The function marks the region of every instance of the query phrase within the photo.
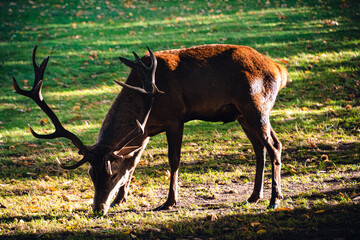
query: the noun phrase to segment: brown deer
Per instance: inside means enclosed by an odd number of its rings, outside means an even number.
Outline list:
[[[131,178],[150,137],[166,131],[170,169],[170,186],[167,201],[154,210],[168,209],[176,204],[178,192],[178,173],[184,123],[194,119],[228,122],[237,120],[252,143],[256,157],[256,172],[253,193],[246,202],[256,203],[263,195],[264,168],[267,151],[270,157],[272,166],[272,193],[269,207],[276,208],[281,200],[280,172],[281,168],[281,144],[270,124],[269,116],[279,90],[285,86],[288,72],[285,67],[273,61],[249,47],[243,46],[214,44],[182,49],[161,51],[153,53],[148,47],[149,54],[141,58],[134,52],[135,62],[120,57],[121,61],[132,69],[126,83],[116,82],[123,87],[107,114],[101,127],[97,141],[93,146],[85,146],[78,137],[64,128],[59,120],[43,99],[41,92],[44,72],[49,59],[47,56],[39,67],[35,62],[36,46],[33,52],[33,62],[35,73],[35,81],[31,91],[21,90],[13,77],[14,92],[32,98],[52,121],[55,127],[55,132],[48,135],[39,135],[30,127],[31,133],[38,138],[51,139],[61,137],[70,139],[84,157],[73,165],[64,165],[58,160],[58,164],[65,169],[74,169],[88,162],[90,166],[89,173],[94,184],[95,192],[92,209],[103,214],[107,213],[112,199],[117,194],[111,205],[125,202]]]

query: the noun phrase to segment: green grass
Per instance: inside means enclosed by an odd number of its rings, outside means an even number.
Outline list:
[[[359,206],[360,180],[360,5],[356,0],[322,1],[301,0],[257,1],[246,0],[238,1],[92,1],[22,1],[1,1],[0,70],[2,74],[0,104],[0,234],[2,239],[38,238],[43,239],[133,238],[224,239],[302,239],[353,239],[360,235]],[[33,138],[27,127],[28,122],[39,132],[52,132],[52,126],[41,111],[26,98],[12,93],[11,76],[15,77],[24,88],[31,88],[33,80],[31,53],[34,45],[38,45],[38,62],[48,55],[50,59],[45,75],[43,94],[67,128],[77,134],[88,145],[95,143],[98,131],[105,115],[120,89],[112,80],[125,80],[129,72],[128,68],[119,62],[118,57],[132,57],[131,51],[144,54],[148,45],[153,51],[193,46],[208,43],[222,43],[248,45],[289,68],[289,81],[286,88],[280,92],[272,114],[272,124],[284,146],[282,175],[284,200],[279,211],[266,210],[270,198],[271,170],[267,163],[264,200],[255,205],[242,205],[252,192],[255,169],[255,156],[249,141],[236,123],[225,124],[194,121],[187,123],[185,128],[180,175],[179,205],[171,211],[159,212],[149,211],[165,201],[168,186],[166,137],[163,133],[152,138],[135,173],[127,203],[112,209],[107,217],[97,217],[92,214],[91,207],[93,188],[85,166],[73,171],[64,171],[55,164],[55,157],[67,159],[77,155],[75,147],[65,140],[59,139],[42,141]]]

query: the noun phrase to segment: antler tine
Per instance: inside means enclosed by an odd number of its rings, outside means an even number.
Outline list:
[[[88,159],[84,156],[81,160],[72,165],[67,166],[62,164],[58,158],[56,158],[56,161],[59,166],[64,169],[69,170],[75,169],[79,167],[89,161],[89,159]]]
[[[134,51],[133,53],[135,57],[135,61],[131,61],[121,57],[120,58],[121,61],[128,66],[136,70],[140,75],[141,80],[143,84],[143,88],[128,85],[128,84],[120,82],[114,80],[114,82],[122,86],[148,96],[150,97],[149,101],[146,105],[146,109],[145,113],[146,113],[142,124],[136,119],[137,127],[125,136],[116,146],[114,150],[123,149],[137,137],[142,134],[144,134],[144,130],[153,105],[154,99],[153,97],[158,93],[164,93],[158,89],[155,84],[155,72],[157,65],[157,61],[155,56],[149,47],[147,46],[150,56],[151,61],[151,65],[148,67],[142,62],[138,55]]]
[[[134,52],[132,52],[135,57],[135,59],[134,63],[137,64],[138,70],[141,69],[145,69],[143,68],[147,69],[147,67],[142,61],[138,55]]]
[[[37,45],[35,45],[32,56],[33,66],[35,74],[35,80],[33,85],[33,89],[37,86],[39,81],[43,79],[44,74],[47,64],[49,60],[49,56],[44,59],[40,66],[36,63],[36,57]]]
[[[148,69],[153,71],[155,70],[157,66],[157,62],[156,58],[151,50],[148,46],[146,46],[148,50],[152,61],[151,62],[150,68],[149,66]]]
[[[143,89],[139,87],[132,86],[122,82],[116,81],[118,80],[112,80],[116,83],[125,88],[128,88],[142,94],[147,95],[148,93]]]
[[[138,136],[142,134],[144,134],[144,127],[137,119],[136,121],[137,127],[134,129],[129,133],[118,143],[114,149],[120,149],[126,146],[134,139]]]
[[[123,63],[137,71],[140,75],[143,86],[142,88],[133,86],[114,80],[114,82],[122,86],[122,87],[130,89],[135,91],[144,95],[147,95],[151,97],[159,93],[165,93],[161,91],[160,91],[155,84],[155,73],[157,65],[157,61],[155,56],[149,47],[147,45],[147,48],[149,52],[151,61],[151,65],[149,67],[144,64],[138,55],[134,52],[132,53],[135,57],[135,61],[133,61],[120,57],[119,58]]]
[[[43,82],[43,78],[46,67],[50,57],[45,58],[39,67],[36,61],[36,54],[37,46],[35,46],[33,52],[32,57],[35,74],[35,79],[34,84],[31,90],[27,91],[20,88],[17,82],[13,76],[13,80],[14,92],[27,97],[33,100],[50,119],[55,127],[55,132],[45,135],[38,134],[29,126],[31,132],[34,137],[41,139],[52,139],[62,137],[69,139],[79,150],[79,154],[85,155],[87,151],[87,148],[77,136],[71,132],[65,129],[60,121],[56,115],[50,107],[45,102],[41,93],[41,90]],[[76,168],[84,163],[89,160],[85,158],[74,165],[68,167],[73,167]],[[65,165],[61,165],[62,167]],[[74,169],[70,168],[68,169]]]

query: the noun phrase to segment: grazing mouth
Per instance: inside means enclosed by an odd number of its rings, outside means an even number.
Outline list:
[[[94,201],[93,210],[95,212],[101,212],[102,215],[106,215],[109,209],[111,201],[118,192],[121,186],[125,185],[127,179],[128,179],[130,173],[131,172],[127,170],[123,177],[119,180],[115,186],[110,192],[105,202],[104,203],[96,204]]]

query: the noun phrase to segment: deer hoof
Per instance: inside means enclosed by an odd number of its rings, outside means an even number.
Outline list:
[[[258,196],[254,195],[249,196],[251,197],[245,202],[253,203],[257,203],[261,198],[258,194]]]
[[[273,209],[274,210],[280,206],[277,204],[270,204],[268,207],[268,209]]]
[[[176,202],[172,204],[169,204],[165,202],[164,204],[154,209],[153,211],[158,211],[167,210],[171,210],[176,204]]]

